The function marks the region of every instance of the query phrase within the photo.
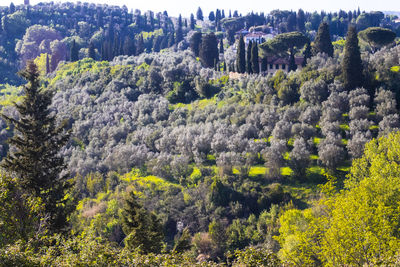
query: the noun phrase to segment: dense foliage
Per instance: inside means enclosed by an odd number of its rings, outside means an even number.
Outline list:
[[[32,124],[39,129],[27,132],[26,142],[17,142],[16,146],[29,147],[32,138],[34,145],[31,150],[54,147],[50,152],[56,164],[43,162],[41,172],[60,173],[64,161],[67,167],[58,180],[60,187],[30,179],[27,184],[20,179],[34,174],[25,166],[0,173],[0,265],[44,266],[213,266],[225,264],[236,266],[327,265],[397,264],[398,260],[397,153],[398,134],[390,134],[400,129],[398,109],[400,98],[400,48],[392,38],[397,29],[393,18],[380,12],[312,13],[274,10],[269,14],[253,13],[243,16],[236,11],[226,16],[224,10],[215,10],[205,17],[200,7],[189,19],[169,17],[167,13],[130,12],[125,8],[79,3],[44,4],[0,8],[3,24],[1,58],[3,81],[17,85],[21,82],[11,73],[33,59],[38,68],[33,81],[40,95],[32,100],[26,86],[22,88],[6,84],[0,86],[2,117],[21,124],[11,127],[0,119],[0,154],[6,165],[10,160],[5,155],[21,155],[6,140],[20,140],[36,110],[20,109],[42,99],[40,118],[48,118]],[[46,222],[49,201],[69,215],[65,231],[52,231]],[[266,56],[291,57],[290,72],[279,70],[272,74],[266,74]],[[256,41],[245,42],[244,37],[235,32],[245,29],[279,34],[258,46]],[[295,70],[294,59],[302,55],[306,57],[302,67]],[[387,35],[387,41],[378,43],[375,35]],[[69,130],[71,137],[64,148],[65,134]],[[45,198],[60,188],[57,198]],[[62,188],[67,179],[72,188]],[[385,26],[393,31],[371,27]],[[357,26],[347,31],[350,22]],[[33,195],[26,188],[39,191]],[[18,101],[17,108],[9,104]]]

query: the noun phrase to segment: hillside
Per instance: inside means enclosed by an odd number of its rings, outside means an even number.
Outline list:
[[[56,116],[58,124],[65,122],[65,133],[71,133],[68,141],[57,153],[63,160],[68,184],[58,206],[67,214],[66,227],[56,230],[48,226],[45,200],[19,184],[22,178],[5,169],[1,176],[1,199],[5,204],[0,210],[0,265],[53,266],[83,265],[98,266],[175,266],[202,265],[264,266],[295,265],[310,266],[370,263],[394,264],[399,258],[396,220],[398,211],[398,157],[397,144],[400,119],[398,112],[400,97],[400,50],[393,31],[371,28],[389,35],[388,42],[379,43],[345,29],[353,19],[359,31],[381,23],[395,27],[390,18],[376,12],[356,14],[358,19],[350,18],[347,12],[331,14],[327,37],[333,50],[331,55],[317,49],[322,37],[320,23],[315,17],[329,14],[307,13],[303,21],[304,31],[293,33],[288,19],[295,14],[286,11],[274,11],[269,14],[252,14],[242,17],[221,17],[217,20],[195,20],[195,27],[203,40],[196,49],[191,24],[181,18],[169,18],[168,14],[132,13],[123,8],[86,4],[59,3],[50,5],[8,7],[0,9],[5,22],[17,16],[27,24],[16,33],[2,32],[4,74],[0,92],[3,117],[0,121],[0,154],[4,162],[17,149],[6,142],[9,137],[19,135],[11,122],[31,119],[17,111],[33,84],[31,79],[24,91],[13,72],[32,58],[38,67],[40,92],[53,94],[48,114]],[[249,28],[264,25],[283,32],[259,46],[255,45],[246,49],[246,73],[240,73],[240,41],[231,40],[230,34],[245,21]],[[270,74],[261,71],[270,66],[264,61],[272,54],[291,59],[303,55],[304,65],[288,72],[282,69]],[[257,55],[248,49],[259,51],[262,70],[249,61]],[[218,48],[216,60],[207,68],[214,46]],[[27,227],[19,228],[18,218],[25,218]],[[357,231],[361,221],[369,232]],[[368,256],[358,254],[369,244]],[[356,236],[365,243],[348,243]],[[349,215],[352,225],[342,216]],[[380,240],[384,251],[379,255]]]

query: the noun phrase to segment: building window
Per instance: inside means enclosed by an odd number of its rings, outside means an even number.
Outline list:
[[[273,64],[270,64],[269,67],[269,69],[273,69]]]
[[[279,69],[279,64],[276,64],[275,67],[275,69]]]
[[[286,65],[284,64],[282,64],[282,69],[286,69]]]

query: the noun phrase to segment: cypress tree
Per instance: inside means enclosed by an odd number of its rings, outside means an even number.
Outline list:
[[[176,31],[176,38],[175,43],[177,44],[181,41],[183,40],[182,23],[182,19],[181,15],[179,15],[177,28]]]
[[[252,72],[252,64],[251,59],[252,45],[252,41],[249,41],[247,48],[246,55],[247,56],[246,61],[246,69],[247,73],[251,74]]]
[[[66,123],[57,126],[55,115],[52,115],[49,107],[52,100],[52,92],[40,88],[39,79],[39,73],[37,67],[32,61],[28,61],[26,69],[19,74],[29,82],[23,88],[25,94],[22,102],[14,105],[19,114],[19,119],[15,119],[2,114],[2,118],[6,120],[9,125],[14,127],[14,136],[7,141],[12,147],[0,165],[7,171],[14,174],[17,178],[20,186],[28,194],[41,199],[46,213],[49,217],[47,222],[51,231],[56,231],[60,230],[66,225],[66,213],[68,209],[64,207],[66,200],[64,199],[65,191],[71,185],[68,181],[68,174],[60,175],[66,166],[62,157],[59,156],[60,149],[65,145],[69,138],[69,133],[66,129]]]
[[[70,51],[70,61],[73,62],[78,61],[79,59],[79,49],[75,41],[76,40],[73,40]]]
[[[200,47],[202,40],[202,33],[200,32],[195,32],[192,36],[190,40],[190,47],[193,52],[197,58],[199,55]]]
[[[194,30],[195,28],[195,21],[194,16],[192,13],[190,16],[190,26],[191,30]]]
[[[309,58],[311,58],[312,54],[311,51],[311,47],[310,43],[307,43],[304,51],[303,54],[304,59],[302,65],[304,67],[306,66]]]
[[[224,54],[223,37],[222,39],[221,37],[219,47],[219,52],[220,54]]]
[[[319,53],[326,53],[328,56],[333,57],[333,53],[334,51],[330,36],[329,26],[326,22],[322,22],[319,26],[317,34],[314,42],[314,46],[313,50],[314,54],[315,55]]]
[[[254,73],[258,73],[260,72],[259,67],[259,61],[258,50],[258,46],[256,42],[255,41],[252,45],[251,50],[251,58],[252,72]]]
[[[164,236],[162,230],[162,225],[155,215],[146,211],[138,202],[132,190],[125,199],[125,202],[122,213],[122,227],[124,232],[127,236],[124,241],[127,248],[134,249],[139,247],[145,253],[159,253],[162,247],[162,243]]]
[[[49,56],[46,52],[46,74],[49,74],[50,72],[50,63]]]
[[[246,64],[245,45],[244,40],[242,34],[239,39],[237,51],[236,68],[237,72],[241,73],[245,73],[246,71]]]
[[[163,35],[162,38],[161,44],[160,45],[160,49],[163,49],[168,48],[168,37],[167,35]]]
[[[153,52],[159,52],[161,49],[161,43],[163,38],[164,37],[160,35],[156,37],[153,43]]]
[[[202,39],[199,54],[200,59],[204,67],[211,68],[214,66],[214,62],[218,62],[219,56],[218,45],[218,41],[214,33],[212,33],[205,35]]]
[[[289,66],[288,71],[295,71],[297,69],[297,65],[295,64],[295,60],[294,53],[290,53],[289,60]]]
[[[196,16],[197,20],[199,20],[203,21],[203,14],[201,8],[199,7],[197,11]]]
[[[138,40],[136,50],[136,54],[138,55],[144,52],[145,46],[144,48],[144,43],[143,36],[144,35],[140,34]]]
[[[92,58],[94,60],[96,59],[96,55],[94,45],[92,42],[90,42],[88,50],[88,54],[90,58]]]
[[[123,53],[124,55],[133,56],[136,54],[136,47],[134,41],[134,39],[129,36],[126,36],[124,41],[123,48]]]
[[[347,90],[351,90],[362,86],[363,75],[362,74],[362,64],[360,52],[358,44],[358,39],[356,30],[354,26],[350,26],[346,37],[346,41],[344,50],[344,54],[342,64],[342,73],[343,77],[344,85]]]
[[[168,45],[168,47],[171,47],[175,45],[175,39],[173,31],[169,36]]]

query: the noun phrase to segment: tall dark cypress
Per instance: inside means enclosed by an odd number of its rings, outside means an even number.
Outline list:
[[[245,73],[246,71],[246,62],[245,45],[244,40],[242,35],[241,35],[238,42],[237,52],[236,65],[236,71],[240,73]]]
[[[129,36],[126,36],[123,45],[123,53],[124,55],[133,56],[136,54],[136,47],[134,41],[134,39]]]
[[[223,38],[221,38],[220,41],[219,48],[219,52],[220,54],[224,54],[224,49]]]
[[[314,46],[313,50],[314,54],[315,55],[319,53],[326,53],[328,56],[333,57],[333,53],[334,51],[330,36],[329,26],[326,22],[322,22],[319,26],[317,34],[314,42]]]
[[[247,73],[251,74],[252,72],[251,54],[252,48],[252,41],[249,41],[246,52],[246,69]]]
[[[144,43],[143,36],[141,33],[138,38],[136,49],[136,54],[138,55],[144,52],[145,46],[144,48]]]
[[[203,64],[204,67],[211,68],[215,66],[214,62],[215,63],[217,63],[219,59],[218,42],[218,41],[214,33],[211,33],[206,35],[202,38],[202,42],[200,48],[199,54],[200,60]]]
[[[91,42],[90,42],[88,50],[88,56],[94,60],[96,59],[96,56],[94,44]]]
[[[75,41],[76,40],[73,40],[70,51],[70,61],[73,62],[78,61],[79,59],[79,49]]]
[[[260,72],[259,67],[259,59],[258,50],[258,46],[256,42],[253,42],[251,49],[251,58],[252,72],[254,73],[258,73]]]
[[[190,16],[190,26],[191,30],[194,30],[195,28],[195,21],[194,16],[192,13]]]
[[[50,72],[50,63],[49,54],[46,53],[46,74],[49,74]]]
[[[197,58],[199,55],[200,47],[202,40],[202,33],[200,32],[195,32],[192,36],[190,40],[190,47],[193,52]]]
[[[66,168],[63,158],[59,154],[61,148],[65,145],[69,138],[69,133],[66,129],[66,123],[57,126],[56,117],[51,112],[50,108],[52,97],[52,92],[41,88],[39,82],[39,73],[37,67],[32,61],[28,61],[26,69],[19,74],[29,82],[23,88],[25,94],[22,102],[14,105],[19,114],[19,118],[15,119],[2,114],[2,118],[6,120],[9,125],[14,127],[14,136],[9,139],[8,142],[12,148],[3,160],[1,164],[3,168],[17,177],[19,184],[24,191],[33,196],[41,198],[43,204],[45,209],[45,213],[49,215],[48,223],[52,231],[62,230],[66,223],[66,208],[62,206],[66,201],[64,199],[65,191],[70,185],[68,182],[68,175],[60,173]]]
[[[344,54],[342,64],[342,74],[345,88],[348,90],[354,89],[363,85],[362,63],[361,58],[358,42],[357,32],[354,26],[350,26],[346,37],[346,41],[344,50]]]
[[[312,54],[311,49],[311,47],[310,43],[307,43],[304,50],[303,55],[304,59],[302,65],[304,67],[306,66],[309,58],[311,58]]]
[[[175,44],[177,44],[183,40],[182,23],[182,19],[181,15],[179,15],[177,28],[176,29],[176,35]]]

